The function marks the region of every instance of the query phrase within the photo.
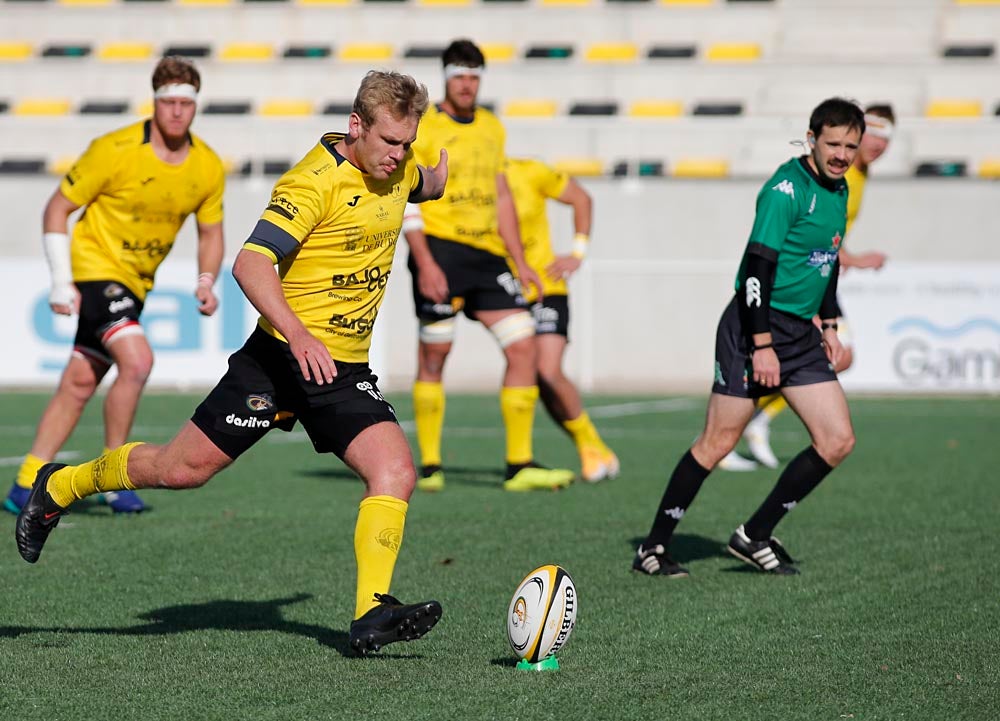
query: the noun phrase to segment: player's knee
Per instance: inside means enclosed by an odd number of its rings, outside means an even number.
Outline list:
[[[131,359],[118,365],[118,379],[125,382],[138,385],[145,385],[151,373],[153,364],[153,358],[151,354]]]
[[[60,383],[60,389],[70,398],[79,404],[84,404],[93,396],[96,391],[99,381],[93,374],[81,372],[68,371],[63,376]]]
[[[431,381],[440,381],[444,366],[451,348],[451,343],[428,343],[421,341],[418,353],[418,375],[420,380]]]
[[[401,456],[394,458],[387,458],[380,465],[365,481],[369,491],[373,495],[389,495],[406,500],[410,497],[414,489],[416,481],[416,471],[411,458],[407,456]]]
[[[838,466],[853,450],[856,443],[856,437],[854,433],[850,428],[846,428],[825,438],[821,442],[817,444],[820,456],[832,466]]]
[[[709,467],[713,467],[723,458],[735,448],[741,436],[741,430],[733,428],[715,429],[708,433],[703,433],[697,440],[695,444],[696,450],[695,455],[701,464],[708,463]]]
[[[537,369],[539,386],[545,386],[553,388],[559,385],[565,378],[561,367],[561,363],[539,358],[537,362]]]

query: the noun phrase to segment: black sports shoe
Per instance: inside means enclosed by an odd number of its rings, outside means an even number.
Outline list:
[[[633,560],[632,569],[648,575],[663,575],[673,578],[683,578],[689,575],[688,570],[681,566],[668,555],[664,546],[658,545],[645,549],[640,545]]]
[[[55,503],[47,491],[47,481],[54,472],[67,465],[60,463],[49,463],[42,466],[37,473],[31,491],[16,520],[15,536],[19,553],[28,563],[36,563],[49,534],[57,525],[62,515],[66,513],[65,509]]]
[[[794,566],[794,561],[778,540],[773,537],[765,541],[752,541],[747,535],[743,525],[740,525],[732,535],[727,548],[730,554],[761,571],[782,575],[792,575],[800,573]]]
[[[438,601],[426,601],[418,604],[404,605],[397,599],[387,594],[377,594],[373,596],[379,604],[351,623],[350,632],[350,646],[359,656],[378,651],[383,646],[393,642],[415,640],[426,634],[441,619],[442,609]]]

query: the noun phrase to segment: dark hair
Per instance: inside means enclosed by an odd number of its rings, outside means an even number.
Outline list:
[[[843,98],[835,97],[823,101],[813,110],[809,122],[809,128],[817,139],[821,136],[824,127],[839,127],[846,126],[850,129],[859,129],[862,135],[865,130],[864,114],[857,103]]]
[[[466,39],[459,39],[453,41],[445,50],[442,55],[442,65],[446,66],[451,64],[466,67],[476,68],[485,67],[485,59],[483,54],[479,48],[470,40]]]
[[[394,118],[401,119],[412,116],[419,120],[429,105],[427,89],[410,76],[396,72],[376,71],[372,70],[368,72],[362,81],[353,104],[353,112],[357,114],[366,127],[370,127],[375,123],[378,109],[386,109]]]
[[[183,56],[172,55],[163,57],[158,63],[152,75],[152,86],[154,91],[167,84],[189,84],[199,91],[201,87],[200,74],[191,61]]]
[[[894,124],[896,123],[895,115],[892,107],[889,103],[869,104],[865,109],[865,113],[874,115],[885,119]]]

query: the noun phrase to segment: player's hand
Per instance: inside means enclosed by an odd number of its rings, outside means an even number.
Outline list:
[[[80,294],[74,283],[63,284],[55,285],[51,288],[49,298],[49,304],[52,311],[57,314],[62,315],[74,315],[78,313],[80,304]]]
[[[861,254],[856,257],[856,267],[861,268],[880,270],[886,262],[887,257],[884,253],[874,251]]]
[[[522,287],[522,291],[527,290],[529,285],[534,287],[536,292],[534,301],[539,302],[544,299],[544,293],[541,279],[533,269],[525,265],[518,269],[518,279]]]
[[[555,281],[567,279],[580,268],[582,264],[582,260],[572,255],[563,255],[557,257],[546,269],[546,273],[548,277]]]
[[[442,148],[440,152],[438,164],[434,166],[427,166],[426,169],[428,171],[424,178],[425,183],[430,182],[430,187],[425,189],[424,197],[431,200],[440,198],[443,196],[447,181],[448,175],[448,154],[446,149]]]
[[[822,342],[828,358],[830,362],[835,368],[839,367],[840,363],[843,358],[845,351],[836,329],[832,328],[826,328],[822,334]]]
[[[449,291],[446,274],[436,262],[428,262],[418,268],[418,290],[423,297],[434,303],[443,303],[447,301],[449,296]]]
[[[205,316],[212,316],[216,311],[218,307],[218,300],[211,288],[200,284],[196,289],[195,296],[199,303],[198,309],[201,314]]]
[[[289,338],[289,347],[294,358],[298,361],[300,369],[306,381],[313,381],[318,385],[332,383],[337,374],[336,365],[329,351],[323,343],[303,328],[302,332],[293,338]]]
[[[767,388],[775,388],[779,386],[780,382],[780,363],[776,354],[773,348],[764,348],[753,352],[752,356],[753,378],[754,383]]]

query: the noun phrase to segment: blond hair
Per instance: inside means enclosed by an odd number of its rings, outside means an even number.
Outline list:
[[[362,81],[354,101],[352,111],[358,115],[364,126],[369,127],[374,124],[379,109],[384,109],[390,112],[395,118],[400,119],[412,116],[418,119],[426,112],[429,104],[427,88],[408,75],[396,72],[373,71],[368,72]]]

